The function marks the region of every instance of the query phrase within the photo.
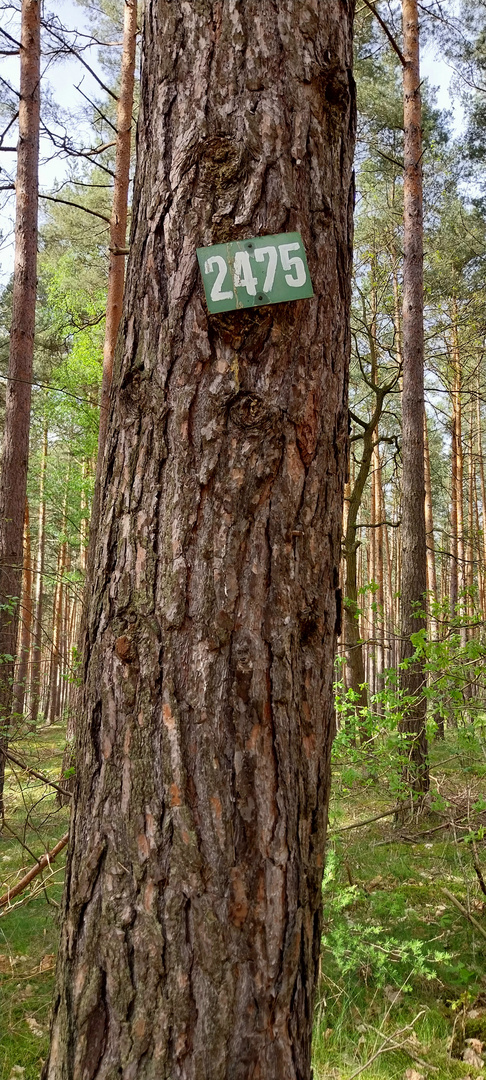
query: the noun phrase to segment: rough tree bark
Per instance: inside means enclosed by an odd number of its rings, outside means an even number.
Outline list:
[[[401,611],[402,661],[409,661],[415,651],[410,636],[426,628],[426,573],[425,487],[424,464],[424,335],[423,312],[423,207],[422,184],[422,122],[421,111],[418,0],[402,0],[403,26],[404,162],[404,234],[403,299],[402,486],[402,526]],[[425,681],[423,663],[415,660],[402,671],[401,685],[405,693],[413,698],[413,702],[407,709],[399,726],[406,740],[407,765],[404,776],[411,789],[419,793],[427,792],[429,785],[428,755],[425,723],[426,717],[426,702],[423,692]]]
[[[310,1044],[321,927],[321,886],[333,727],[333,660],[339,612],[338,569],[347,437],[346,374],[348,357],[354,113],[350,9],[339,0],[217,2],[152,0],[146,6],[132,237],[102,481],[103,497],[87,616],[83,713],[77,736],[77,775],[51,1044],[43,1075],[51,1080],[150,1080],[310,1080]],[[316,298],[208,318],[196,261],[196,246],[295,229],[303,232]]]
[[[8,375],[0,483],[0,820],[3,820],[3,795],[5,764],[4,750],[7,742],[12,703],[14,661],[6,658],[15,654],[17,638],[18,606],[21,589],[24,515],[26,497],[35,319],[36,289],[40,94],[40,0],[22,0],[21,19],[19,134],[17,157],[16,198],[15,254]]]

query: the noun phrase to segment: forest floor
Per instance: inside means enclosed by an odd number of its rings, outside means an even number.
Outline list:
[[[453,732],[445,741],[431,745],[431,792],[426,809],[398,823],[391,814],[357,828],[357,824],[392,810],[394,803],[386,778],[370,765],[350,765],[349,760],[335,762],[324,899],[324,933],[314,1039],[314,1080],[348,1080],[359,1075],[368,1080],[469,1080],[486,1075],[481,1051],[486,1051],[486,898],[479,879],[486,874],[486,756],[481,742]],[[0,1080],[38,1080],[47,1045],[65,851],[28,889],[0,911]],[[0,896],[24,875],[42,853],[51,849],[67,830],[68,809],[56,806],[56,794],[17,771],[8,773],[6,800],[8,830],[0,839]],[[16,744],[15,752],[53,780],[59,779],[64,736],[62,726],[43,728]]]

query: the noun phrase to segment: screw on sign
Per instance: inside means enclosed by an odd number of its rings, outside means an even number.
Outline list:
[[[208,309],[213,313],[309,298],[314,296],[303,242],[299,232],[262,237],[216,245],[196,250],[203,281]]]

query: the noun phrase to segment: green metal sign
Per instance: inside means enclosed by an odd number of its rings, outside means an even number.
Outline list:
[[[197,256],[203,280],[208,310],[214,313],[284,302],[314,296],[302,239],[299,233],[288,233],[226,243],[197,249]]]

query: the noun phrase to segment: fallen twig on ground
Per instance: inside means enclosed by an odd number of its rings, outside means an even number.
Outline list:
[[[45,854],[37,863],[19,882],[0,897],[0,908],[10,903],[11,899],[20,894],[30,883],[38,875],[52,862],[68,843],[69,833],[66,833],[51,851]]]
[[[453,893],[443,886],[442,891],[466,919],[470,921],[481,935],[486,939],[486,932],[476,919],[467,910],[460,902]]]
[[[392,809],[364,820],[345,826],[329,830],[328,837],[337,833],[351,830],[365,826],[386,817],[394,815],[401,808],[395,807]]]
[[[407,1048],[408,1037],[401,1043],[397,1043],[396,1040],[407,1032],[413,1031],[414,1025],[424,1014],[426,1010],[421,1010],[411,1023],[400,1029],[399,1029],[389,1036],[384,1037],[384,1041],[382,1045],[367,1061],[351,1074],[348,1080],[352,1080],[365,1070],[382,1054],[389,1051],[404,1050],[416,1061],[415,1055]],[[427,1066],[427,1068],[431,1068],[436,1071],[435,1067]]]

